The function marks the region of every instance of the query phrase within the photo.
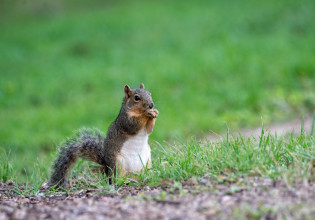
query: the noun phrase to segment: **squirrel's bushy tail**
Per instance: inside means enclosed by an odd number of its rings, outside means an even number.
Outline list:
[[[104,165],[104,135],[99,130],[95,129],[89,129],[83,128],[76,132],[74,136],[64,141],[59,148],[58,157],[53,163],[52,172],[50,180],[50,185],[66,186],[67,180],[68,175],[71,168],[79,157],[83,158],[87,160],[95,162],[99,164]]]

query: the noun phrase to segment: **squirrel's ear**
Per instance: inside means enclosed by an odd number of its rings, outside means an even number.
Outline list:
[[[125,85],[124,90],[126,99],[127,97],[128,99],[131,95],[132,94],[131,89],[128,85]]]
[[[145,87],[143,83],[141,83],[140,88],[141,89],[145,89]]]

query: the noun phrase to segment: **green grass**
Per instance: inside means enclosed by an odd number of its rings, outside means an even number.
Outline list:
[[[109,2],[99,1],[88,2],[61,1],[57,4],[47,2],[43,7],[38,1],[33,0],[34,4],[2,3],[5,9],[0,18],[0,150],[9,153],[10,160],[15,162],[17,178],[24,180],[33,171],[34,161],[39,160],[44,167],[48,168],[57,145],[74,131],[82,127],[96,127],[104,131],[118,114],[125,84],[136,87],[143,81],[152,94],[160,113],[155,130],[150,139],[161,141],[193,136],[199,136],[210,130],[221,132],[226,121],[232,127],[254,126],[276,120],[281,121],[293,116],[311,114],[315,107],[315,22],[315,5],[313,0],[295,1],[205,1],[131,1]]]
[[[168,180],[176,182],[179,188],[185,180],[192,178],[199,179],[205,176],[210,176],[218,182],[223,182],[227,179],[233,181],[240,177],[255,176],[259,176],[274,179],[283,179],[290,188],[297,181],[304,180],[311,181],[315,181],[315,171],[313,165],[315,158],[315,142],[314,135],[305,134],[302,130],[302,134],[296,137],[289,135],[285,137],[279,138],[275,135],[265,135],[263,131],[261,138],[232,137],[220,142],[201,142],[194,139],[187,142],[179,143],[170,146],[166,144],[162,144],[156,143],[153,149],[153,165],[151,169],[147,169],[144,173],[135,173],[135,176],[121,177],[116,177],[116,185],[117,189],[124,184],[140,186],[148,185],[151,186],[159,185]],[[72,171],[71,177],[78,183],[75,188],[70,188],[67,192],[75,191],[87,187],[95,187],[109,191],[114,189],[110,187],[106,177],[92,173],[89,167],[92,164],[80,160],[76,165]],[[40,186],[47,180],[48,174],[45,163],[36,162],[34,166],[32,172],[28,173],[25,191],[17,191],[22,194],[37,194]],[[10,180],[16,183],[17,172],[15,162],[4,158],[0,165],[3,180]]]
[[[282,175],[287,174],[293,171],[297,172],[301,176],[296,176],[296,180],[302,178],[306,178],[310,180],[315,180],[314,169],[311,173],[311,164],[315,159],[315,141],[314,136],[308,136],[304,134],[298,137],[290,136],[283,138],[268,134],[262,136],[258,139],[252,138],[237,137],[216,143],[214,142],[203,143],[194,139],[186,143],[180,143],[176,145],[167,147],[162,145],[158,146],[155,152],[155,161],[153,165],[153,169],[149,177],[144,176],[149,183],[158,182],[162,179],[170,179],[181,182],[192,177],[201,177],[208,174],[213,176],[226,175],[232,177],[237,177],[251,175],[265,176],[271,178],[282,178]]]

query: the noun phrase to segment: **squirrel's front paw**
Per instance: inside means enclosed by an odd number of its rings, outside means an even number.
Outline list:
[[[157,109],[149,109],[147,112],[147,116],[151,118],[156,118],[158,116],[159,112]]]

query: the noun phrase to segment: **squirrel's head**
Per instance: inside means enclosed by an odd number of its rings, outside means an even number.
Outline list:
[[[124,88],[125,95],[124,100],[128,108],[128,109],[132,109],[141,112],[143,112],[154,107],[154,104],[152,100],[152,96],[150,92],[146,90],[143,83],[141,83],[140,88],[132,89],[127,85]]]

